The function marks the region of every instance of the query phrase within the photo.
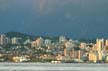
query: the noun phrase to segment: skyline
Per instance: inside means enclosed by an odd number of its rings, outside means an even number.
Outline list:
[[[23,35],[19,37],[16,37],[19,35],[13,36],[10,33],[11,37],[10,38],[8,33],[8,35],[3,34],[1,35],[0,36],[0,46],[1,52],[0,57],[2,58],[1,62],[8,62],[6,61],[12,62],[16,62],[14,63],[21,62],[39,62],[44,63],[42,62],[59,63],[68,63],[69,60],[69,63],[100,63],[108,63],[108,39],[95,39],[95,42],[91,41],[91,42],[86,41],[82,41],[69,39],[64,36],[60,36],[57,38],[45,38],[41,37],[33,38],[35,39],[28,37],[30,36],[25,36]],[[8,57],[9,55],[9,59]]]
[[[18,0],[20,1],[14,0],[9,1],[5,0],[0,0],[0,34],[3,33],[11,31],[23,32],[24,33],[35,35],[55,35],[62,35],[67,36],[73,38],[90,38],[103,37],[107,38],[108,33],[107,32],[108,28],[107,27],[108,20],[107,22],[108,16],[108,10],[107,5],[108,7],[108,1],[104,0],[83,0],[63,0],[64,1],[56,0]]]

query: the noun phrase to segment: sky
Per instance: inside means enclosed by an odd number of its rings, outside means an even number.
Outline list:
[[[0,34],[12,31],[20,32],[25,33],[32,35],[36,35],[51,36],[57,36],[62,35],[67,36],[73,38],[107,38],[108,36],[108,0],[0,0]]]

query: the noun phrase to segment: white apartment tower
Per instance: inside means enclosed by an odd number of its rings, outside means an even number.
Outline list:
[[[1,36],[0,34],[0,45],[6,45],[7,43],[7,39],[6,35],[2,34]]]
[[[96,41],[97,51],[99,52],[103,50],[104,48],[104,39],[97,39]]]

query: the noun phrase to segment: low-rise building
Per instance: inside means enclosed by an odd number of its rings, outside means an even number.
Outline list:
[[[27,55],[23,56],[15,56],[12,58],[13,62],[25,62],[30,61],[30,60],[29,56],[25,56]]]

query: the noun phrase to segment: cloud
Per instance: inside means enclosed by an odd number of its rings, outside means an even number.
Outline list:
[[[86,9],[93,8],[93,7],[96,3],[96,0],[31,0],[33,1],[33,5],[38,13],[43,14],[47,14],[57,9],[59,9],[65,7],[67,5],[74,7],[77,7],[85,9],[86,7]]]
[[[9,0],[0,0],[0,11],[5,11],[8,7],[9,9]]]
[[[35,8],[38,13],[42,14],[46,14],[54,9],[54,8],[56,4],[56,0],[34,0],[34,6],[37,8]]]
[[[0,0],[0,11],[4,11],[11,6],[12,2],[13,4],[18,6],[19,4],[19,6],[28,7],[29,7],[31,4],[33,9],[34,8],[38,13],[43,14],[47,14],[51,12],[52,11],[56,10],[56,9],[64,7],[66,5],[70,5],[82,7],[82,8],[87,7],[90,5],[91,6],[92,5],[93,7],[93,3],[97,0],[92,1],[90,0]]]

